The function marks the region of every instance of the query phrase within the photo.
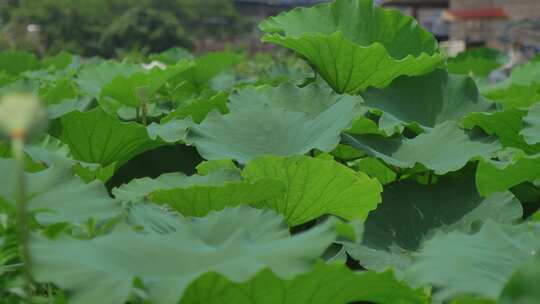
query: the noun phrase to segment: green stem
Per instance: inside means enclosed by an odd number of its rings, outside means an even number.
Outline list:
[[[143,125],[146,126],[147,126],[147,111],[148,113],[147,103],[145,99],[141,97],[140,102],[141,116]]]
[[[13,156],[16,161],[16,182],[17,180],[16,198],[18,211],[19,233],[19,238],[21,246],[21,257],[23,264],[23,274],[25,282],[25,294],[27,303],[32,303],[32,289],[31,262],[29,244],[29,229],[27,203],[27,197],[26,180],[24,172],[24,142],[23,137],[20,136],[12,137],[11,145]]]
[[[47,286],[47,292],[49,300],[49,303],[53,303],[54,298],[53,295],[53,291],[52,284],[48,283]]]

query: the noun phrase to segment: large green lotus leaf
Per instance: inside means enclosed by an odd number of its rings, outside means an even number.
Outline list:
[[[43,164],[46,168],[57,164],[71,166],[75,165],[75,160],[71,157],[71,153],[68,146],[64,144],[60,141],[52,136],[46,135],[38,141],[26,145],[24,149],[26,153],[34,162]]]
[[[340,140],[340,132],[349,127],[356,114],[356,104],[353,100],[342,99],[317,116],[311,116],[303,112],[294,112],[279,108],[263,106],[240,108],[226,115],[221,115],[212,111],[201,124],[193,126],[188,133],[186,142],[195,145],[202,156],[208,160],[230,158],[244,163],[256,157],[269,154],[282,156],[299,155],[306,153],[313,149],[318,149],[325,152],[330,152],[336,147]]]
[[[503,291],[499,301],[500,304],[532,304],[536,302],[540,299],[540,290],[538,287],[538,282],[540,282],[540,251],[537,251],[535,255],[521,265],[515,273],[511,277]]]
[[[134,227],[139,231],[146,233],[158,234],[162,235],[172,233],[184,229],[190,219],[184,217],[176,212],[168,210],[167,209],[152,203],[141,202],[136,204],[129,204],[125,205],[127,216],[126,221],[129,226]]]
[[[459,232],[441,233],[426,242],[416,261],[407,272],[407,277],[414,282],[435,287],[434,294],[434,299],[444,301],[460,295],[474,295],[488,299],[497,299],[511,276],[525,260],[535,254],[540,247],[540,226],[525,223],[518,225],[499,224],[488,219],[478,232],[472,235]]]
[[[147,128],[148,136],[153,140],[160,140],[168,143],[185,142],[189,127],[195,125],[189,116],[187,119],[181,120],[174,119],[166,122],[160,123],[159,124],[154,122],[150,124]]]
[[[505,110],[491,113],[469,113],[463,120],[463,126],[468,129],[478,126],[490,135],[493,134],[497,136],[504,147],[511,147],[520,149],[530,154],[540,153],[540,144],[532,145],[528,144],[520,133],[523,129],[523,119],[528,114],[526,110],[519,108],[510,108]]]
[[[420,290],[413,290],[402,282],[398,281],[390,270],[383,273],[365,272],[353,272],[347,269],[345,265],[335,264],[325,264],[319,261],[310,272],[299,275],[293,279],[287,280],[280,278],[268,270],[262,271],[246,283],[234,283],[217,274],[211,273],[200,278],[189,286],[180,304],[219,304],[224,303],[247,304],[273,304],[277,303],[290,304],[331,304],[356,303],[360,301],[383,304],[401,303],[405,304],[428,303],[426,295]]]
[[[386,137],[401,133],[403,130],[403,126],[401,126],[397,120],[392,120],[389,124],[387,118],[391,118],[391,116],[385,115],[380,118],[378,123],[374,121],[373,116],[367,107],[362,107],[361,112],[362,116],[360,116],[355,120],[350,128],[345,131],[348,133],[361,135],[364,134],[376,134],[381,135]]]
[[[40,98],[47,107],[48,119],[55,119],[60,117],[67,113],[77,110],[82,111],[86,110],[91,104],[93,100],[87,96],[79,96],[79,90],[75,81],[75,79],[63,76],[57,77],[52,81],[42,82],[37,93],[39,94]]]
[[[366,268],[381,271],[390,266],[400,273],[406,270],[413,261],[414,255],[435,232],[452,230],[471,231],[475,222],[490,219],[505,223],[511,223],[520,219],[523,211],[519,202],[510,192],[498,193],[482,199],[477,192],[473,177],[457,178],[441,177],[436,184],[422,185],[413,180],[404,180],[385,186],[381,203],[376,210],[372,211],[364,223],[363,235],[359,243],[344,243],[346,251]]]
[[[171,188],[167,190],[159,190],[152,192],[149,196],[149,200],[161,204],[166,204],[175,210],[187,216],[204,216],[210,212],[216,210],[221,210],[227,207],[237,206],[242,204],[258,206],[261,202],[281,197],[285,192],[285,185],[278,180],[267,178],[251,182],[243,181],[225,180],[220,183],[216,180],[213,185],[211,183]]]
[[[380,158],[387,163],[402,168],[412,168],[418,163],[440,175],[458,170],[467,164],[470,160],[478,158],[490,158],[501,148],[499,142],[492,137],[480,136],[474,136],[459,128],[456,122],[447,121],[436,126],[428,133],[421,134],[412,139],[401,137],[390,139],[375,135],[351,135],[347,134],[343,136],[345,141],[355,148],[361,150],[374,157]]]
[[[482,89],[482,93],[487,97],[501,103],[505,108],[518,107],[527,107],[536,102],[540,101],[540,61],[531,61],[513,68],[510,77],[504,81],[493,85],[487,86]]]
[[[225,114],[229,112],[227,107],[228,93],[224,92],[221,92],[217,94],[208,98],[200,97],[181,104],[174,110],[161,119],[160,124],[166,123],[172,120],[182,120],[190,116],[194,122],[199,123],[213,110],[218,110],[221,114]]]
[[[110,198],[104,185],[99,182],[84,183],[80,178],[76,177],[70,167],[57,164],[42,171],[35,173],[26,173],[28,199],[28,204],[30,211],[35,213],[39,224],[51,224],[61,222],[84,222],[90,218],[101,219],[110,218],[120,214],[120,206]],[[14,209],[16,187],[15,164],[14,160],[8,159],[0,159],[0,197],[12,203]]]
[[[504,191],[523,182],[530,181],[534,181],[540,178],[540,154],[528,155],[519,150],[503,150],[499,155],[497,160],[480,160],[476,173],[476,180],[479,193],[484,196],[499,191]]]
[[[46,68],[54,70],[64,70],[71,66],[75,65],[74,61],[77,60],[75,56],[67,52],[63,51],[53,56],[47,57],[43,59],[42,59],[41,63],[44,68]]]
[[[532,106],[529,110],[528,114],[523,118],[524,128],[520,133],[528,144],[533,145],[540,143],[540,103],[536,103],[536,104]]]
[[[229,67],[240,62],[243,56],[229,52],[217,52],[215,53],[209,53],[196,58],[193,62],[191,66],[180,73],[175,78],[179,81],[186,81],[189,85],[189,89],[199,93],[208,88],[210,84],[210,80]]]
[[[81,93],[94,98],[99,98],[102,88],[119,76],[127,77],[134,73],[142,71],[142,66],[132,64],[125,62],[106,61],[106,62],[84,64],[77,76],[77,83]]]
[[[540,61],[536,60],[532,60],[530,61],[515,67],[512,69],[511,74],[508,80],[511,83],[524,85],[528,85],[532,83],[539,83],[540,75]]]
[[[380,195],[382,188],[379,182],[363,173],[354,171],[334,161],[300,156],[286,158],[270,156],[255,159],[248,163],[243,172],[243,176],[248,180],[256,181],[261,179],[270,178],[281,180],[288,187],[285,195],[265,201],[264,206],[275,210],[284,216],[290,226],[295,226],[317,218],[325,214],[333,214],[348,220],[355,219],[364,219],[370,210],[374,210],[381,199]]]
[[[528,107],[536,102],[540,101],[540,83],[532,83],[528,85],[513,84],[503,87],[499,87],[484,89],[482,90],[482,94],[486,97],[499,103],[506,109],[510,108],[521,107]]]
[[[0,71],[4,71],[8,74],[15,76],[20,74],[26,71],[36,70],[40,68],[39,62],[34,54],[22,51],[13,51],[8,51],[0,52]]]
[[[382,112],[381,120],[385,120],[384,116],[391,116],[391,119],[405,125],[412,126],[418,125],[422,129],[431,128],[445,121],[460,121],[465,114],[472,112],[481,112],[488,111],[493,105],[481,96],[473,80],[469,76],[453,75],[439,69],[428,74],[415,77],[403,76],[396,79],[387,87],[383,89],[370,89],[363,93],[365,104],[371,108]]]
[[[112,193],[116,199],[126,202],[132,202],[136,203],[145,199],[152,192],[161,189],[168,189],[176,187],[185,183],[189,179],[186,175],[180,172],[175,172],[173,173],[166,173],[154,178],[145,177],[132,180],[128,183],[112,189]]]
[[[134,107],[140,107],[141,98],[152,99],[158,90],[162,87],[171,79],[183,71],[187,70],[191,65],[187,62],[181,62],[183,63],[174,66],[170,66],[163,70],[160,68],[156,67],[149,71],[145,71],[134,73],[128,76],[120,75],[116,77],[109,83],[102,87],[100,98],[104,99],[111,98],[125,106]],[[147,96],[140,96],[141,93]]]
[[[47,135],[38,142],[25,146],[25,152],[34,163],[48,167],[55,165],[60,165],[72,167],[76,174],[82,178],[85,182],[89,182],[98,179],[104,182],[111,178],[114,173],[115,166],[114,164],[104,167],[98,164],[95,164],[78,161],[74,159],[68,146],[64,144],[54,137]]]
[[[387,85],[396,77],[402,75],[421,75],[432,70],[443,62],[443,56],[437,52],[437,44],[435,38],[418,24],[413,18],[406,16],[395,10],[387,10],[373,5],[373,0],[338,0],[332,3],[323,4],[310,8],[297,9],[269,18],[261,23],[259,27],[264,32],[263,41],[275,43],[291,49],[307,59],[322,77],[338,92],[356,93],[370,86],[381,88]]]
[[[68,99],[73,99],[77,97],[78,93],[77,88],[75,83],[72,79],[65,77],[67,78],[60,78],[55,81],[54,82],[41,87],[39,90],[39,94],[42,101],[47,105],[51,105],[58,104]]]
[[[471,75],[482,77],[486,77],[493,71],[499,68],[507,62],[508,62],[509,58],[506,54],[496,49],[484,48],[473,48],[460,53],[456,57],[450,58],[447,63],[448,71],[455,74]]]
[[[230,208],[220,212],[214,212],[203,218],[194,218],[183,222],[179,230],[168,234],[138,233],[127,231],[114,231],[107,235],[88,240],[79,240],[66,237],[55,240],[35,238],[31,242],[34,278],[40,282],[51,282],[69,292],[71,303],[94,303],[113,304],[126,302],[133,289],[134,279],[139,278],[146,290],[150,302],[158,304],[169,304],[178,303],[187,287],[194,281],[206,273],[215,272],[234,282],[246,282],[264,269],[268,269],[280,278],[291,279],[295,276],[308,271],[335,238],[335,228],[331,220],[306,232],[291,237],[287,227],[281,217],[269,210],[259,210],[243,206],[238,208]]]
[[[230,96],[230,100],[228,107],[232,112],[247,107],[258,107],[267,106],[273,108],[279,108],[294,112],[301,112],[305,113],[310,117],[316,117],[338,102],[345,100],[358,104],[362,102],[362,98],[358,96],[342,95],[336,93],[326,86],[315,83],[313,83],[301,88],[291,83],[284,83],[276,87],[268,86],[256,87],[247,87]]]
[[[181,47],[173,47],[159,53],[149,54],[148,58],[153,61],[158,61],[165,64],[169,65],[173,65],[177,63],[183,59],[192,59],[193,55],[190,51]]]
[[[365,157],[357,161],[358,166],[358,170],[365,173],[370,176],[377,179],[381,184],[385,185],[392,182],[396,180],[398,174],[391,169],[385,164],[381,161],[375,158],[369,157]]]
[[[268,178],[259,180],[254,182],[244,181],[237,170],[223,169],[210,172],[206,175],[200,175],[186,176],[180,173],[172,173],[164,174],[155,179],[147,178],[136,179],[111,191],[120,201],[137,202],[147,199],[160,204],[166,204],[175,210],[186,216],[203,216],[214,210],[221,210],[227,207],[242,204],[253,204],[284,195],[285,187],[283,183],[277,180]]]
[[[60,140],[68,145],[74,157],[78,160],[91,163],[96,163],[107,166],[115,162],[119,166],[138,154],[162,145],[163,142],[151,139],[145,127],[139,124],[132,122],[122,122],[108,114],[100,108],[97,108],[87,112],[72,112],[60,118],[61,130],[59,136]]]
[[[201,175],[207,175],[215,171],[226,169],[224,170],[233,170],[239,172],[240,172],[240,170],[232,160],[228,159],[222,159],[220,160],[204,161],[200,163],[196,166],[197,173]]]
[[[48,118],[52,120],[59,118],[66,114],[74,111],[78,111],[82,112],[86,111],[92,107],[93,99],[88,96],[78,96],[77,98],[71,99],[66,99],[56,104],[52,104],[47,106],[47,110]]]

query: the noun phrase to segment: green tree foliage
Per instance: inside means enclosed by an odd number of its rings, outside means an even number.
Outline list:
[[[2,13],[1,19],[6,19],[10,42],[16,47],[27,46],[26,28],[30,24],[38,25],[40,29],[39,43],[47,54],[54,54],[64,50],[87,56],[97,55],[110,57],[124,54],[134,49],[143,52],[159,52],[175,46],[192,47],[194,37],[223,37],[235,32],[241,24],[241,20],[232,2],[225,0],[100,0],[27,0],[8,3]]]

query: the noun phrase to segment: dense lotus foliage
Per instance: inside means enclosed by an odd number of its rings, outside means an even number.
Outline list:
[[[261,54],[251,58],[229,51],[196,56],[178,49],[151,55],[146,63],[81,57],[65,53],[42,59],[21,51],[0,52],[0,95],[18,98],[12,92],[28,92],[42,100],[48,123],[39,120],[39,128],[28,125],[22,154],[18,154],[19,133],[4,130],[15,114],[13,107],[0,106],[3,130],[0,145],[0,303],[73,303],[240,304],[453,303],[539,303],[540,271],[540,59],[514,67],[505,81],[490,83],[489,74],[501,68],[508,58],[494,50],[471,50],[451,59],[439,51],[435,38],[410,17],[372,5],[371,0],[340,0],[307,8],[294,9],[261,22],[262,40],[288,48],[295,53],[273,58]],[[28,107],[29,124],[37,124],[38,110]],[[29,218],[20,217],[21,190]],[[26,242],[18,232],[27,226],[29,231]],[[149,68],[151,60],[163,63]]]

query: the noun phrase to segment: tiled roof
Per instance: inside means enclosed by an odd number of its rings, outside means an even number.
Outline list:
[[[460,20],[483,19],[503,19],[508,17],[504,10],[499,7],[494,8],[475,9],[461,10],[448,10],[446,13],[446,18],[450,20]]]

